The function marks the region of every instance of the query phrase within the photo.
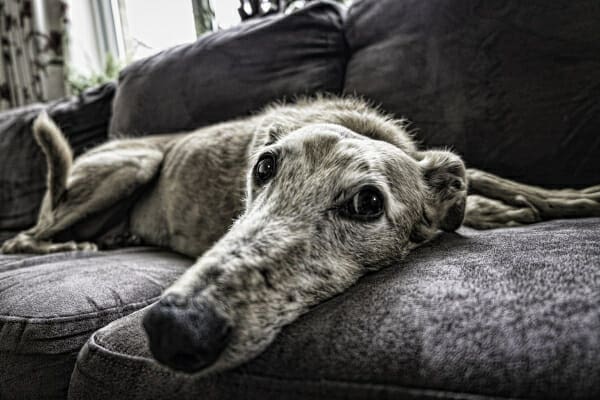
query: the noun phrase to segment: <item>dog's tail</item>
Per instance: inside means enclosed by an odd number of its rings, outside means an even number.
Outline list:
[[[35,139],[44,152],[47,163],[47,184],[50,203],[52,210],[56,205],[58,200],[65,190],[68,176],[73,162],[73,154],[70,146],[68,142],[58,126],[52,120],[44,110],[35,120],[33,124],[33,132]]]

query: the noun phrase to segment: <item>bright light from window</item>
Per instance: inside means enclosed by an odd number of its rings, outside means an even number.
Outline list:
[[[240,0],[213,0],[211,3],[215,12],[216,27],[223,29],[239,24],[241,21],[238,11],[240,4]]]
[[[195,41],[197,37],[195,22],[193,0],[67,0],[69,5],[68,9],[70,22],[69,27],[70,65],[71,72],[88,76],[101,73],[105,70],[108,54],[120,63],[125,64],[151,55],[174,46]],[[241,23],[241,19],[238,13],[239,0],[209,0],[215,15],[213,30],[225,29]]]
[[[182,43],[193,42],[196,38],[193,8],[191,0],[125,0],[125,9],[127,24],[128,47],[129,57],[135,60],[151,55],[165,49]]]

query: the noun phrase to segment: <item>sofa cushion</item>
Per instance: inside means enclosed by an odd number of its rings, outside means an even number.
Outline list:
[[[462,398],[521,397],[545,399],[554,398],[599,398],[600,391],[600,218],[556,221],[531,226],[483,232],[462,228],[455,234],[444,234],[413,253],[397,267],[385,269],[365,277],[348,291],[318,306],[282,331],[275,341],[262,355],[235,370],[205,379],[171,372],[152,361],[141,325],[142,310],[112,323],[93,335],[80,353],[69,390],[70,398],[109,399],[263,399]]]
[[[195,43],[176,47],[130,65],[121,72],[109,134],[116,136],[136,136],[154,133],[167,133],[190,130],[206,125],[246,115],[263,107],[266,103],[299,94],[321,91],[341,93],[347,53],[340,9],[332,3],[318,2],[290,15],[269,17],[246,22],[238,26],[202,36]]]
[[[356,92],[383,104],[385,110],[412,120],[417,136],[427,146],[450,146],[462,154],[470,165],[510,178],[550,186],[577,186],[599,184],[600,165],[598,133],[600,129],[600,55],[600,6],[596,0],[517,1],[489,2],[474,0],[362,0],[354,3],[347,14],[346,35],[352,55],[346,73],[345,90],[350,93]]]
[[[93,253],[77,252],[38,256],[0,256],[0,399],[14,399],[65,398],[71,373],[79,350],[93,332],[112,321],[139,309],[156,300],[163,290],[182,273],[191,261],[175,254],[149,248],[130,248],[116,251]]]
[[[110,83],[87,91],[77,97],[62,99],[46,105],[37,104],[6,112],[0,113],[0,245],[7,235],[4,231],[11,231],[8,235],[12,236],[18,231],[28,228],[35,223],[42,198],[46,188],[46,164],[43,154],[35,142],[31,130],[31,123],[40,112],[45,109],[61,128],[72,146],[76,155],[93,146],[106,140],[108,123],[111,111],[111,103],[115,89],[114,83]]]

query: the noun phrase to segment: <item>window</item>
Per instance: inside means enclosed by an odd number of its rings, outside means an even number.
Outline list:
[[[179,44],[192,42],[201,34],[207,31],[227,28],[237,24],[241,21],[238,11],[240,0],[70,0],[68,12],[69,26],[70,67],[71,73],[80,76],[105,75],[112,62],[122,66]]]
[[[121,50],[126,53],[118,55],[127,62],[144,58],[165,49],[183,43],[192,42],[197,38],[192,2],[188,0],[118,0],[111,3],[119,5],[113,8],[114,18],[117,37],[124,42]]]
[[[163,50],[179,44],[192,42],[200,35],[208,31],[228,28],[241,22],[240,7],[245,18],[253,18],[282,12],[289,13],[315,0],[68,0],[69,52],[69,84],[72,92],[77,93],[84,89],[115,78],[119,69],[133,61],[150,56]],[[335,0],[341,3],[349,3],[349,0]]]
[[[212,2],[212,6],[214,11],[215,19],[215,27],[218,29],[226,29],[232,26],[239,24],[241,20],[238,10],[240,4],[240,0],[216,0]]]

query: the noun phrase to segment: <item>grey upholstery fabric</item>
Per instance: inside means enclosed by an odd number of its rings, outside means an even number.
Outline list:
[[[44,165],[43,156],[37,147],[31,134],[30,125],[35,116],[45,108],[42,104],[37,104],[0,113],[0,231],[17,231],[33,224],[45,189]],[[4,234],[0,238],[0,243],[8,236]]]
[[[115,89],[114,83],[110,83],[85,92],[81,96],[61,100],[45,105],[40,104],[0,113],[0,231],[10,231],[10,233],[0,232],[0,243],[8,237],[20,230],[26,229],[35,223],[38,211],[46,186],[46,164],[42,152],[35,143],[31,130],[31,123],[44,108],[63,130],[73,148],[76,155],[93,146],[106,140],[108,123],[111,111],[111,103]]]
[[[139,309],[156,300],[162,290],[181,274],[190,263],[189,259],[159,250],[148,248],[132,248],[116,251],[94,253],[76,252],[42,256],[12,256],[0,255],[0,399],[14,399],[65,398],[71,373],[79,350],[93,332],[112,321]]]
[[[114,104],[114,116],[111,122],[110,135],[138,136],[153,133],[167,133],[194,129],[204,125],[239,117],[258,110],[271,101],[316,91],[341,92],[347,54],[343,31],[343,24],[339,8],[332,4],[316,3],[291,15],[270,17],[245,23],[233,28],[203,36],[193,44],[179,46],[128,66],[120,75],[119,87]]]
[[[412,120],[419,139],[429,146],[450,146],[462,154],[469,164],[506,177],[548,186],[595,185],[600,175],[600,141],[597,136],[600,129],[600,31],[600,4],[597,0],[515,1],[500,2],[475,0],[365,0],[356,2],[349,11],[345,31],[352,56],[346,71],[345,92],[356,92],[382,104],[386,110]]]
[[[206,379],[172,373],[151,361],[140,322],[143,310],[114,322],[93,335],[80,354],[69,389],[70,399],[271,399],[454,398],[522,397],[543,399],[560,398],[599,398],[600,391],[600,218],[549,222],[528,227],[480,232],[464,228],[455,234],[443,234],[431,243],[417,250],[400,265],[367,276],[348,291],[318,306],[283,331],[272,346],[256,359],[232,372]]]

